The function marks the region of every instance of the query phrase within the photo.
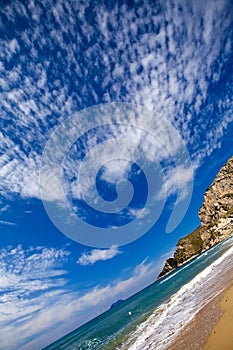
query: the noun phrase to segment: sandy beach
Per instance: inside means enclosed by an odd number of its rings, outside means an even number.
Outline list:
[[[233,283],[228,284],[225,290],[207,304],[197,313],[195,317],[185,329],[177,338],[169,350],[217,350],[221,349],[228,350],[233,350]]]
[[[219,350],[217,349],[232,350],[233,348],[233,284],[225,292],[222,299],[221,298],[220,307],[223,313],[221,317],[212,331],[205,345],[203,350]]]

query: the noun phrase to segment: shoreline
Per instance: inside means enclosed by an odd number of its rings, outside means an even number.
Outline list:
[[[233,233],[230,234],[230,235],[219,242],[204,250],[200,253],[192,256],[183,262],[183,263],[169,271],[163,275],[159,277],[159,274],[158,276],[155,280],[154,282],[158,281],[168,276],[173,272],[181,268],[187,263],[191,261],[205,253],[219,245],[232,238],[233,238]],[[201,227],[200,225],[196,230]]]
[[[232,350],[233,338],[233,333],[229,329],[231,327],[233,319],[233,281],[232,278],[227,281],[223,290],[216,296],[206,304],[203,308],[198,311],[194,317],[169,347],[169,350],[216,350],[221,349],[228,350]],[[227,321],[229,324],[229,319],[231,319],[230,324],[226,327]],[[226,343],[228,340],[228,343],[230,347],[227,347]],[[232,269],[230,275],[232,276],[233,271]]]
[[[219,307],[220,302],[223,298],[227,288],[233,284],[233,268],[232,261],[233,247],[231,241],[229,245],[227,244],[220,248],[222,253],[216,256],[216,252],[211,253],[211,260],[209,256],[202,258],[209,264],[202,266],[201,270],[190,280],[183,284],[168,300],[163,303],[143,322],[139,326],[136,330],[128,335],[120,349],[138,349],[189,350],[203,350],[204,346],[214,327],[224,312]],[[197,261],[196,264],[198,267],[201,261]],[[190,268],[195,270],[195,264]],[[189,270],[185,271],[189,276]],[[232,348],[223,350],[233,350]],[[218,346],[217,350],[222,348]],[[215,260],[211,261],[214,256]],[[206,350],[212,350],[211,348]]]

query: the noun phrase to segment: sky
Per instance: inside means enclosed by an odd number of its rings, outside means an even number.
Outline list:
[[[199,226],[198,210],[202,203],[205,190],[211,183],[221,166],[232,156],[233,110],[232,62],[233,58],[233,6],[231,0],[183,1],[128,1],[0,0],[0,56],[1,122],[0,141],[0,344],[5,349],[40,349],[106,310],[118,299],[125,299],[153,282],[159,273],[166,258],[172,255],[178,240]]]

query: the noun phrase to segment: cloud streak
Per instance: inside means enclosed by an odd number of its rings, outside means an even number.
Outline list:
[[[13,222],[2,220],[0,220],[0,224],[10,226],[16,226],[17,224]]]
[[[0,336],[1,345],[7,350],[18,349],[23,350],[40,349],[85,322],[109,308],[112,303],[118,299],[125,299],[138,291],[141,285],[147,285],[153,281],[160,268],[158,264],[149,263],[145,260],[128,273],[128,277],[120,278],[105,285],[97,285],[89,290],[77,291],[77,287],[68,285],[69,280],[64,265],[69,257],[69,251],[60,249],[38,247],[25,250],[21,246],[1,248],[0,255],[1,262],[0,279],[1,290],[0,299],[1,306],[0,313],[0,325],[1,329]],[[106,254],[110,257],[117,253],[117,248],[112,247]],[[92,256],[104,260],[106,256],[97,251]]]
[[[0,336],[1,345],[8,349],[14,349],[26,345],[33,333],[35,337],[37,333],[36,329],[31,333],[30,327],[32,326],[34,318],[40,317],[41,313],[46,309],[52,300],[55,301],[64,292],[63,288],[67,282],[65,276],[68,272],[62,268],[67,260],[69,254],[68,250],[41,247],[29,248],[24,250],[20,244],[16,247],[9,246],[0,250],[0,258],[1,262],[0,275],[0,283],[1,287],[0,300],[1,305],[0,316],[0,325],[1,329]]]
[[[208,117],[210,108],[220,108],[211,98],[210,89],[221,81],[223,67],[229,64],[231,49],[231,32],[232,8],[229,1],[203,3],[199,1],[176,3],[170,2],[154,8],[149,1],[144,3],[143,11],[118,5],[107,8],[104,4],[98,5],[67,3],[61,0],[55,5],[52,0],[45,3],[29,4],[28,9],[17,0],[14,5],[6,4],[1,10],[1,17],[6,26],[15,23],[18,13],[24,18],[25,26],[12,33],[12,38],[3,37],[1,44],[2,49],[1,80],[3,94],[1,99],[2,115],[6,123],[1,139],[3,143],[3,156],[1,156],[1,185],[3,193],[10,192],[19,193],[24,197],[40,197],[38,182],[38,172],[43,148],[52,128],[73,113],[90,105],[114,101],[131,102],[143,105],[169,119],[181,134],[188,147],[196,169],[221,143],[222,137],[232,120],[232,89],[230,85],[223,88],[230,102],[221,106],[221,114],[215,114],[215,118]],[[95,21],[83,20],[85,13],[95,13]],[[206,136],[206,125],[214,132]]]
[[[108,249],[94,249],[92,250],[88,253],[83,252],[77,261],[77,263],[84,266],[91,265],[92,265],[99,261],[105,261],[113,258],[117,255],[121,253],[117,246],[113,246]]]

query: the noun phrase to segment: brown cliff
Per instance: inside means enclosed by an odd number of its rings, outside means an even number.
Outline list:
[[[206,191],[204,195],[204,202],[198,213],[201,222],[201,226],[191,233],[179,240],[173,257],[167,260],[162,271],[157,278],[159,278],[170,272],[184,263],[215,245],[216,244],[229,237],[233,232],[233,158],[232,156],[222,168],[221,168],[214,181]]]

